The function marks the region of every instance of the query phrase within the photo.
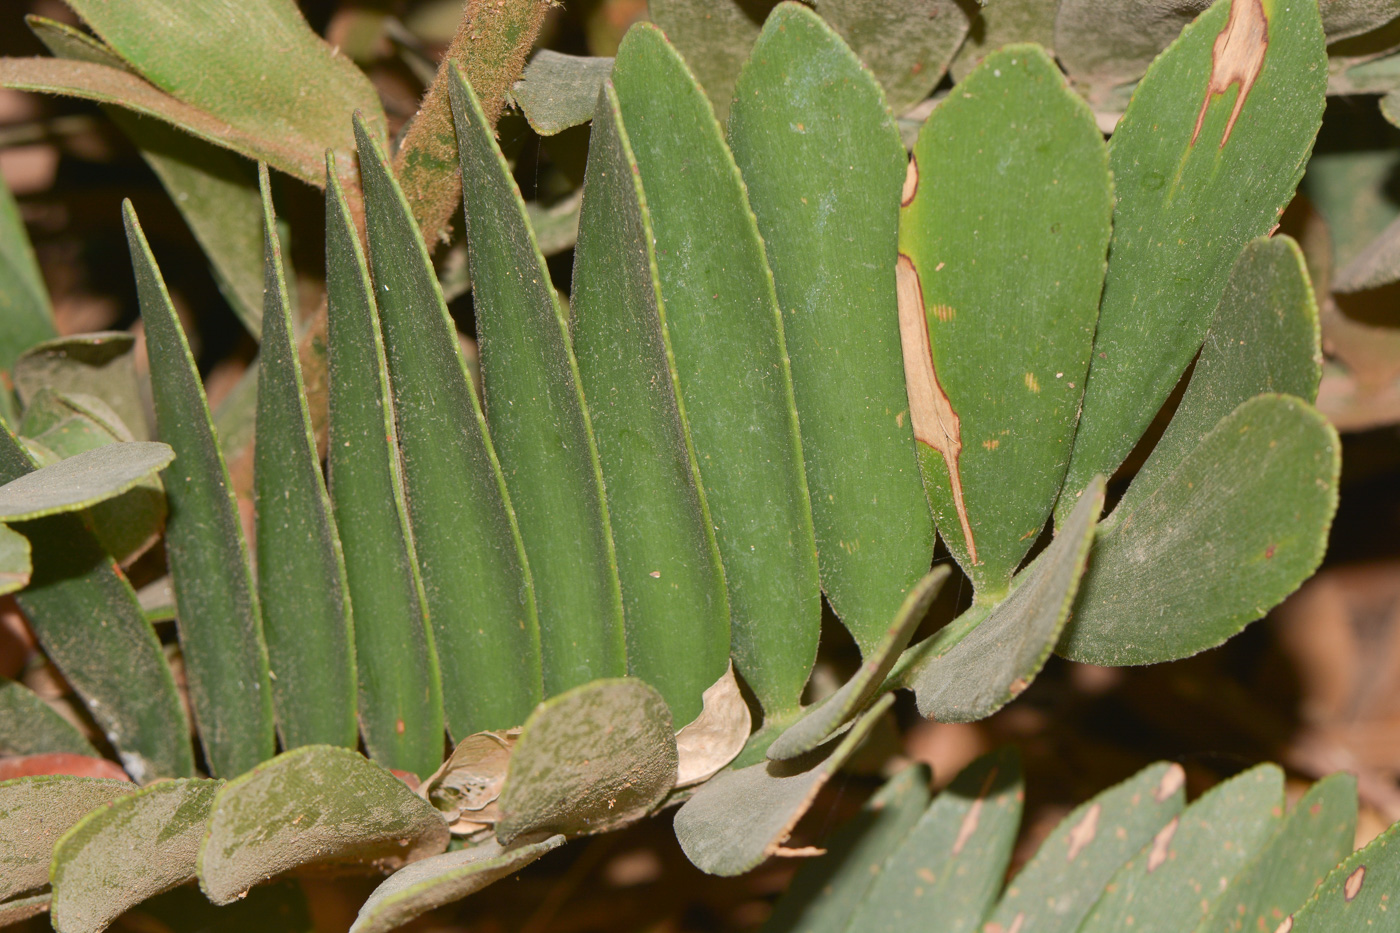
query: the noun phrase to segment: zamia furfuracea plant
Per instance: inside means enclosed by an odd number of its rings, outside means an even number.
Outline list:
[[[1320,364],[1316,305],[1298,245],[1271,232],[1298,184],[1321,119],[1328,61],[1316,2],[1219,0],[1147,67],[1107,145],[1091,110],[1040,46],[1014,43],[987,54],[927,117],[909,155],[880,85],[829,23],[797,3],[776,6],[738,72],[724,126],[683,57],[654,24],[633,26],[610,68],[582,68],[570,94],[590,99],[591,140],[568,303],[554,289],[527,209],[491,128],[499,105],[449,62],[440,89],[457,147],[481,384],[470,375],[419,221],[423,176],[389,162],[381,118],[363,107],[324,158],[327,330],[311,344],[327,374],[324,459],[291,309],[267,166],[306,176],[298,137],[258,152],[263,275],[253,468],[254,536],[246,541],[224,452],[184,333],[134,209],[124,208],[148,353],[155,430],[145,423],[128,338],[101,334],[39,343],[13,361],[18,397],[0,444],[3,574],[44,651],[81,698],[132,781],[44,774],[0,783],[0,922],[48,910],[58,931],[100,931],[130,906],[194,879],[212,904],[227,905],[288,871],[388,871],[352,929],[389,930],[511,873],[574,837],[607,831],[671,806],[680,846],[706,872],[736,875],[779,853],[804,810],[906,688],[922,714],[948,723],[986,718],[1027,688],[1052,652],[1105,665],[1176,659],[1222,643],[1292,592],[1319,564],[1336,502],[1340,442],[1314,407]],[[1074,813],[998,900],[1021,801],[1015,761],[1005,751],[974,765],[930,805],[921,772],[897,776],[780,904],[773,928],[896,929],[940,897],[939,930],[1114,930],[1136,893],[1164,906],[1156,929],[1182,931],[1276,905],[1302,929],[1361,929],[1383,916],[1397,860],[1385,840],[1348,859],[1353,786],[1333,777],[1285,818],[1276,768],[1250,770],[1183,811],[1180,769],[1161,764]],[[4,684],[1,740],[9,754],[95,753],[87,739],[18,683]],[[97,39],[44,26],[76,82],[124,60],[139,83],[138,17],[119,23],[92,4]],[[803,703],[819,640],[823,593],[864,658],[854,677],[829,695]],[[970,609],[915,643],[913,639],[952,567],[932,564],[936,529],[974,590]],[[121,567],[160,538],[174,607],[146,612]],[[1107,516],[1106,482],[1138,444],[1194,359],[1172,418]],[[199,755],[154,624],[174,620]],[[1056,925],[1027,925],[1049,890],[1069,891]],[[254,136],[233,119],[202,134],[204,146]],[[174,120],[166,100],[142,111]]]

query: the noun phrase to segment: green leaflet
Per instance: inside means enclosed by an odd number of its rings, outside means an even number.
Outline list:
[[[688,858],[704,872],[729,877],[745,873],[773,855],[780,853],[794,826],[813,803],[819,790],[856,750],[893,703],[893,695],[886,695],[871,706],[840,739],[807,756],[784,762],[763,761],[744,767],[730,766],[702,785],[674,816],[675,835]]]
[[[837,691],[804,712],[803,716],[772,740],[766,749],[767,758],[774,760],[784,760],[809,752],[829,739],[839,727],[860,713],[869,700],[880,690],[951,573],[947,564],[933,569],[910,590],[884,637],[867,655],[860,669]]]
[[[319,163],[326,147],[346,156],[353,152],[353,141],[344,122],[347,114],[358,111],[377,133],[383,133],[383,109],[367,77],[313,32],[291,0],[278,0],[211,6],[173,2],[133,5],[90,0],[73,0],[70,5],[106,44],[131,67],[154,86],[244,132],[293,150],[312,170],[303,180],[320,183]]]
[[[76,393],[58,394],[45,387],[33,394],[25,408],[21,426],[24,442],[41,466],[53,465],[62,459],[110,445],[134,441],[133,436],[119,416],[97,397]],[[128,563],[152,546],[163,531],[168,511],[164,487],[159,478],[152,474],[137,481],[130,489],[87,510],[88,523],[105,551],[122,563]]]
[[[1320,123],[1326,80],[1326,55],[1315,3],[1272,0],[1221,0],[1194,22],[1149,68],[1114,135],[1109,152],[1116,194],[1112,239],[1091,368],[1065,488],[1080,490],[1094,473],[1111,474],[1140,438],[1199,347],[1237,253],[1247,241],[1268,231],[1294,193]],[[1240,58],[1213,66],[1212,50],[1236,29]],[[1057,521],[1069,513],[1069,501],[1057,505]],[[1242,37],[1266,35],[1264,47]]]
[[[48,884],[50,859],[54,844],[63,833],[89,810],[140,790],[135,784],[117,780],[52,775],[16,779],[0,783],[0,901]]]
[[[1332,871],[1305,905],[1287,919],[1293,920],[1291,927],[1284,927],[1285,933],[1367,933],[1385,929],[1387,924],[1393,924],[1396,891],[1400,888],[1400,823],[1396,823],[1362,849],[1352,854]]]
[[[50,873],[53,895],[50,911],[54,929],[60,933],[100,933],[128,908],[194,878],[195,859],[214,797],[222,781],[190,779],[161,782],[91,811],[65,832],[55,845]]]
[[[930,772],[926,765],[914,764],[899,772],[875,793],[856,816],[821,843],[826,855],[803,861],[763,928],[763,933],[845,933],[850,918],[892,852],[900,844],[928,807]]]
[[[444,851],[450,831],[435,809],[384,768],[347,749],[329,746],[307,746],[285,753],[228,782],[218,792],[197,857],[200,887],[213,903],[223,906],[243,896],[252,886],[291,869],[309,865],[370,864],[391,868]]]
[[[992,4],[979,7],[972,19],[972,26],[967,37],[949,66],[949,71],[955,81],[961,81],[987,54],[1011,42],[1032,42],[1048,49],[1055,47],[1054,36],[1057,14],[1063,0],[996,0]]]
[[[346,573],[309,416],[296,349],[266,166],[261,166],[260,179],[264,217],[265,278],[254,456],[254,498],[258,584],[278,728],[285,749],[311,744],[357,746],[355,650],[351,607],[347,597]]]
[[[497,804],[500,814],[495,836],[504,844],[539,833],[575,835],[602,832],[638,820],[658,805],[677,782],[677,750],[673,725],[664,700],[655,690],[637,679],[597,680],[544,701],[526,722],[510,756],[504,787]]]
[[[564,835],[554,835],[542,841],[505,848],[491,839],[464,849],[427,858],[401,870],[382,883],[363,904],[350,933],[389,933],[428,911],[459,900],[519,870],[565,842]]]
[[[1116,933],[1129,926],[1142,933],[1175,933],[1193,929],[1223,892],[1220,880],[1232,878],[1267,842],[1279,824],[1283,806],[1283,773],[1274,765],[1261,765],[1213,788],[1167,824],[1138,853],[1117,871],[1077,933]]]
[[[1121,503],[1132,507],[1156,489],[1218,423],[1239,405],[1261,392],[1288,394],[1312,403],[1316,397],[1321,374],[1321,352],[1317,308],[1301,250],[1289,236],[1279,236],[1252,240],[1241,253],[1232,270],[1186,391],[1171,421]]]
[[[995,900],[1016,837],[1024,792],[1019,755],[1009,747],[979,758],[962,771],[947,789],[939,794],[897,849],[887,858],[846,928],[851,931],[910,929],[922,923],[924,918],[936,917],[939,933],[975,933]]]
[[[1348,264],[1339,270],[1333,284],[1335,291],[1350,292],[1379,287],[1400,279],[1400,223],[1392,222]]]
[[[1183,809],[1185,774],[1178,764],[1158,763],[1145,768],[1133,777],[1105,791],[1067,815],[1009,884],[987,921],[985,933],[1018,929],[1030,933],[1075,933],[1118,868],[1144,846]]]
[[[987,56],[923,125],[905,184],[900,222],[899,293],[911,415],[924,481],[943,539],[975,585],[978,604],[996,603],[1048,517],[1064,477],[1085,382],[1109,235],[1112,189],[1101,135],[1085,103],[1069,90],[1054,63],[1035,45],[1014,45]],[[1084,489],[1091,478],[1085,475],[1074,488]]]
[[[69,61],[50,58],[0,58],[0,87],[69,96],[119,106],[135,114],[163,121],[199,139],[267,163],[306,181],[319,184],[320,153],[303,140],[261,135],[260,131],[234,125],[165,93],[128,71],[84,61]]]
[[[1195,933],[1239,933],[1276,928],[1281,918],[1301,907],[1332,869],[1352,851],[1357,815],[1356,778],[1339,772],[1318,782],[1301,798],[1259,855],[1236,875]]]
[[[928,97],[945,73],[950,62],[968,34],[971,25],[968,5],[950,0],[816,0],[816,10],[845,41],[879,81],[894,113],[901,114]]]
[[[170,513],[166,531],[166,554],[175,582],[179,637],[189,678],[191,702],[211,772],[216,776],[241,773],[274,753],[275,739],[266,647],[245,544],[224,461],[215,439],[205,395],[183,332],[157,266],[130,202],[123,202],[124,215],[146,335],[158,432],[176,452],[176,463],[163,473]]]
[[[731,608],[731,651],[737,666],[769,715],[794,711],[814,659],[819,632],[820,601],[815,541],[781,317],[758,231],[739,175],[705,97],[675,50],[656,27],[639,23],[624,40],[612,76],[652,216],[661,293],[680,390],[724,566]]]
[[[13,363],[12,380],[22,403],[29,407],[42,389],[71,394],[77,393],[99,397],[115,413],[131,435],[127,440],[148,440],[150,435],[135,368],[133,351],[134,337],[128,332],[98,332],[58,338],[32,346]]]
[[[458,69],[450,85],[462,173],[473,182],[464,186],[466,227],[482,378],[482,400],[492,440],[529,562],[538,613],[544,690],[550,696],[597,678],[622,675],[627,671],[621,595],[600,466],[566,322],[525,214],[525,206],[478,100]]]
[[[5,678],[0,678],[0,756],[23,756],[53,753],[65,753],[98,757],[98,753],[77,728],[30,690],[22,684]],[[8,532],[23,541],[22,536]]]
[[[51,893],[45,892],[32,896],[18,898],[0,903],[0,926],[8,926],[47,912],[51,899]]]
[[[1223,419],[1148,496],[1126,497],[1100,527],[1069,626],[1056,650],[1068,658],[1106,665],[1153,663],[1190,655],[1225,641],[1291,593],[1319,565],[1336,505],[1340,442],[1335,431],[1312,406],[1289,396],[1260,395],[1244,403]]]
[[[260,335],[262,274],[261,213],[256,181],[250,165],[234,154],[158,121],[145,120],[119,107],[107,106],[103,111],[131,139],[161,181],[210,262],[216,281],[238,318],[255,338]],[[51,53],[61,59],[78,60],[133,71],[112,49],[73,27],[32,14],[25,22]]]
[[[193,755],[187,736],[187,724],[171,673],[150,623],[146,620],[129,582],[87,529],[79,515],[61,514],[23,524],[18,531],[30,540],[33,575],[28,587],[15,597],[45,652],[74,688],[116,750],[124,768],[139,782],[193,773]],[[0,434],[0,480],[13,480],[33,470],[33,463],[7,427]]]
[[[512,88],[511,97],[524,114],[532,129],[542,136],[554,135],[568,128],[586,123],[593,119],[603,85],[607,80],[615,60],[609,57],[591,57],[568,55],[548,49],[540,49],[526,66],[520,80]]]
[[[1127,84],[1141,77],[1160,52],[1169,45],[1200,12],[1210,5],[1211,0],[1190,0],[1184,3],[1171,0],[1060,0],[1054,21],[1053,44],[1071,77],[1097,96],[1106,96],[1114,86]]]
[[[650,0],[647,11],[651,19],[675,45],[711,103],[716,117],[721,123],[727,119],[738,75],[760,31],[761,22],[774,5],[773,0],[743,3],[738,0]]]
[[[410,536],[381,334],[369,277],[350,213],[332,165],[328,165],[326,212],[329,402],[327,457],[329,491],[343,550],[350,603],[355,609],[354,636],[359,685],[359,718],[367,750],[376,761],[423,776],[430,774],[441,763],[444,732],[442,692],[437,656],[425,609],[423,588]]]
[[[153,442],[108,443],[25,474],[0,486],[0,521],[12,523],[83,510],[121,495],[152,474],[167,467],[175,457],[169,445]]]
[[[32,576],[31,546],[27,538],[7,526],[0,526],[0,595],[14,592],[28,585]]]
[[[0,179],[0,370],[9,370],[23,351],[37,343],[57,336],[50,301],[17,205],[7,186]]]
[[[740,77],[729,123],[729,140],[745,182],[774,277],[800,420],[821,580],[829,601],[866,655],[873,650],[910,588],[929,570],[935,534],[919,473],[908,414],[895,287],[899,194],[908,162],[878,85],[837,35],[810,10],[791,3],[774,9]],[[861,6],[832,0],[820,9]]]
[[[628,672],[654,686],[665,698],[676,724],[687,724],[701,712],[701,694],[723,674],[728,664],[730,617],[722,565],[679,396],[676,373],[666,330],[650,215],[614,89],[609,82],[598,98],[592,132],[571,295],[572,338],[604,478],[625,614]]]
[[[1013,580],[1011,594],[993,608],[988,616],[950,649],[929,655],[923,663],[916,662],[905,679],[915,693],[920,714],[941,722],[971,722],[990,716],[1026,689],[1049,657],[1065,625],[1084,571],[1104,499],[1104,479],[1097,476],[1047,549]]]
[[[359,130],[370,256],[397,427],[406,501],[438,658],[443,672],[443,696],[448,728],[458,740],[476,731],[520,725],[541,697],[539,632],[530,573],[506,487],[475,391],[467,377],[456,332],[444,304],[424,244],[380,150],[365,131]]]

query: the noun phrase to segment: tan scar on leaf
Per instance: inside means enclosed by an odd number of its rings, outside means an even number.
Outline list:
[[[1268,20],[1261,0],[1232,0],[1227,23],[1215,40],[1212,52],[1212,68],[1206,93],[1201,105],[1191,142],[1193,147],[1199,137],[1211,98],[1228,90],[1231,85],[1238,85],[1238,93],[1220,147],[1224,149],[1249,93],[1262,69],[1268,45]]]
[[[911,155],[907,170],[906,178],[903,185],[901,196],[901,206],[906,207],[911,203],[917,192],[919,175],[916,157]]]
[[[917,271],[908,255],[900,254],[897,261],[897,291],[902,346],[912,428],[916,440],[939,452],[948,468],[952,495],[970,560],[974,564],[978,563],[977,552],[964,500],[958,459],[961,452],[960,419],[938,381],[934,368],[925,307]]]

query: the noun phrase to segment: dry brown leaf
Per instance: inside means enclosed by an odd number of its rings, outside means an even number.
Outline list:
[[[703,694],[703,710],[696,719],[675,734],[679,754],[677,788],[699,783],[709,778],[734,759],[744,747],[752,727],[751,715],[739,689],[731,662],[725,674]]]
[[[479,732],[463,739],[440,768],[417,788],[417,793],[434,805],[452,826],[452,831],[458,834],[475,832],[494,823],[496,818],[494,803],[501,793],[511,752],[522,730],[516,729]]]

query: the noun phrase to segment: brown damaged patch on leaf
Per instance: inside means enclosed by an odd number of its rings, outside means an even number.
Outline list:
[[[978,563],[976,547],[964,500],[959,464],[961,450],[960,419],[938,381],[933,362],[926,312],[918,273],[911,258],[902,252],[897,259],[897,281],[898,305],[908,400],[915,439],[940,453],[948,467],[951,490],[970,560],[974,564]]]
[[[1350,902],[1358,896],[1362,888],[1364,881],[1367,867],[1363,865],[1358,867],[1346,880],[1344,886],[1345,901]]]
[[[970,807],[961,824],[952,851],[954,855],[958,855],[974,834],[977,828],[983,806],[998,773],[999,768],[992,768],[988,773],[980,790],[977,798]]]
[[[1293,927],[1293,919],[1292,915],[1289,915],[1281,922],[1274,932],[1275,933],[1290,933]]]
[[[1220,147],[1224,148],[1249,94],[1263,67],[1268,45],[1268,20],[1261,0],[1232,0],[1227,24],[1215,40],[1212,52],[1212,68],[1205,96],[1202,102],[1191,141],[1193,147],[1199,137],[1211,98],[1225,93],[1231,85],[1238,85],[1238,93]]]
[[[1154,836],[1147,865],[1148,874],[1154,871],[1167,861],[1169,855],[1170,845],[1179,824],[1179,818],[1175,817]]]
[[[701,714],[677,733],[678,765],[677,788],[689,786],[708,779],[733,760],[742,750],[751,731],[752,717],[739,689],[731,662],[725,674],[714,684],[705,690],[702,699],[703,706]]]
[[[1180,765],[1173,764],[1163,775],[1154,794],[1154,799],[1158,802],[1162,802],[1175,793],[1185,784],[1185,774]]]
[[[797,858],[818,857],[826,854],[827,850],[820,847],[810,846],[790,848],[783,846],[777,846],[772,850],[771,856],[787,858]]]
[[[1073,861],[1096,836],[1099,818],[1101,814],[1101,805],[1095,803],[1089,809],[1084,816],[1072,829],[1069,834],[1069,847],[1067,857],[1067,861]]]
[[[911,155],[901,195],[901,206],[906,207],[912,202],[917,192],[919,178],[919,174],[916,157]]]

